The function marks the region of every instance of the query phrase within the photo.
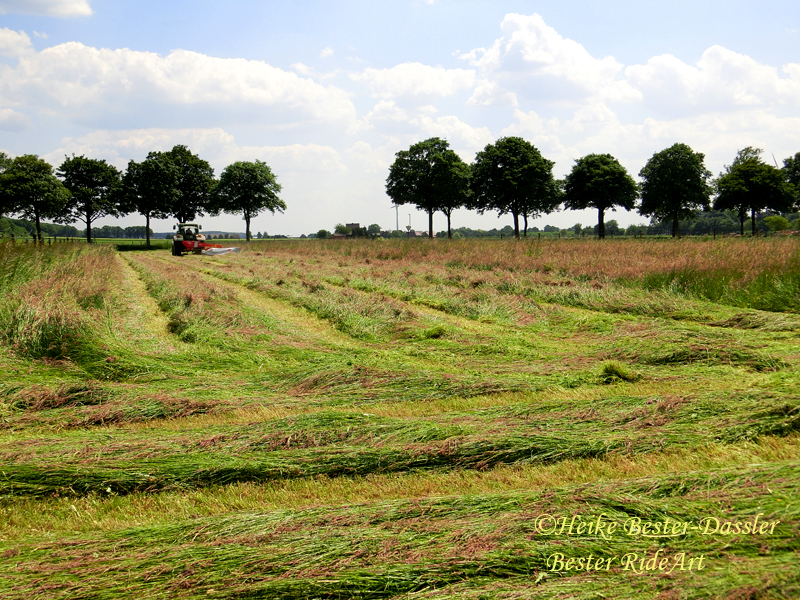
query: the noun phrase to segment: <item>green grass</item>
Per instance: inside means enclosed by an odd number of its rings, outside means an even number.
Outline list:
[[[245,242],[239,255],[171,257],[166,250],[120,253],[111,245],[0,246],[0,570],[0,597],[55,597],[584,598],[795,597],[800,591],[796,574],[800,416],[796,240],[608,240],[505,240],[297,242]],[[667,539],[596,535],[544,536],[534,531],[537,514],[696,521],[703,518],[780,520],[773,533],[756,537],[689,534]],[[648,556],[705,555],[705,570],[635,573],[619,562],[626,553]],[[555,555],[613,558],[615,567],[603,572],[552,571],[547,559]]]

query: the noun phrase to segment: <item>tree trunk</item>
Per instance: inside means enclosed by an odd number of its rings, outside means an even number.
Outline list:
[[[150,229],[149,225],[150,221],[150,215],[149,211],[146,215],[145,213],[146,221],[146,247],[150,249]]]
[[[752,236],[755,237],[756,235],[756,213],[755,208],[751,209],[751,224]]]
[[[743,236],[744,234],[744,223],[746,215],[746,211],[741,211],[741,209],[739,213],[740,223],[740,235]]]
[[[43,241],[41,230],[40,217],[39,212],[38,210],[34,210],[36,230],[37,235],[36,236],[37,240],[41,242],[42,241]]]
[[[599,239],[605,239],[605,234],[604,213],[604,209],[598,209],[598,233]]]
[[[429,238],[433,238],[433,213],[434,211],[432,209],[428,211],[429,219]]]
[[[245,213],[244,218],[245,218],[246,226],[246,241],[251,241],[250,222],[250,217],[248,213]]]
[[[447,229],[448,239],[452,239],[451,224],[451,212],[446,212],[447,220]]]
[[[524,226],[523,235],[524,238],[527,238],[528,221],[528,217],[527,213],[523,213]]]
[[[87,241],[88,245],[92,243],[91,230],[91,222],[87,214],[85,220],[86,225]]]
[[[679,223],[679,218],[677,214],[675,214],[673,219],[672,236],[673,238],[678,237],[676,238],[680,238]]]
[[[513,216],[514,224],[514,231],[515,239],[519,239],[520,238],[519,231],[519,214],[516,212],[512,212]]]

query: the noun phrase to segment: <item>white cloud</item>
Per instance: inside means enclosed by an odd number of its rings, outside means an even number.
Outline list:
[[[0,31],[0,55],[15,57],[19,57],[33,52],[33,48],[29,36],[23,31],[18,32],[3,27]]]
[[[311,172],[322,173],[346,169],[339,154],[333,147],[316,144],[293,144],[285,146],[241,146],[236,143],[233,135],[221,128],[198,128],[176,129],[148,128],[131,130],[99,130],[83,136],[63,139],[61,147],[45,157],[53,164],[60,164],[64,156],[74,154],[106,159],[119,168],[124,168],[130,160],[141,161],[152,151],[166,151],[179,144],[186,145],[191,151],[215,166],[218,173],[227,165],[240,160],[252,161],[258,159],[267,162],[275,172]]]
[[[43,39],[48,39],[49,35],[45,32],[41,32],[33,31],[34,36]]]
[[[0,0],[0,14],[8,14],[10,13],[60,17],[91,16],[93,13],[88,0]]]
[[[21,131],[30,128],[30,123],[29,119],[25,114],[9,109],[0,109],[0,131],[13,132]]]
[[[537,14],[527,16],[516,14],[507,14],[501,25],[503,35],[489,48],[477,48],[459,57],[481,69],[487,79],[496,82],[494,86],[484,83],[484,90],[473,97],[473,103],[490,104],[492,95],[506,95],[510,89],[520,95],[520,90],[536,90],[536,95],[553,100],[577,100],[589,97],[598,97],[606,100],[630,102],[641,99],[640,94],[620,78],[624,67],[612,57],[595,58],[579,43],[562,37]]]
[[[320,52],[319,57],[322,58],[326,58],[332,56],[334,52],[332,48],[328,47],[326,47]]]
[[[159,54],[121,49],[115,50],[90,48],[74,41],[22,56],[17,67],[4,69],[0,83],[0,95],[25,106],[36,105],[57,112],[64,119],[71,115],[90,125],[98,120],[140,115],[152,121],[162,113],[180,118],[185,116],[188,107],[205,114],[211,109],[215,120],[241,120],[252,122],[255,114],[261,123],[270,121],[285,126],[295,121],[310,122],[349,123],[355,121],[355,109],[346,92],[334,87],[327,87],[260,61],[216,58],[190,51],[177,50],[162,58]]]
[[[452,96],[463,90],[473,87],[476,77],[475,70],[455,69],[446,69],[442,67],[435,67],[416,63],[404,63],[388,69],[379,69],[367,68],[363,72],[350,75],[351,79],[366,84],[372,91],[373,97],[389,99],[405,96],[434,96],[441,97]]]
[[[302,75],[308,76],[312,73],[312,69],[308,66],[300,62],[291,64],[291,68]]]
[[[743,107],[791,106],[800,108],[800,65],[794,64],[785,65],[782,70],[790,77],[781,79],[777,68],[759,63],[750,57],[736,53],[720,46],[713,46],[704,52],[696,66],[691,66],[670,55],[663,55],[651,58],[646,65],[629,66],[625,71],[629,82],[643,93],[645,104],[665,114],[688,114],[711,110],[737,110]]]

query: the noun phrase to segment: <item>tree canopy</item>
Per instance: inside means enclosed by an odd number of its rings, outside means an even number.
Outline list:
[[[783,160],[784,165],[783,170],[788,182],[793,185],[796,196],[796,203],[800,193],[800,151],[792,157]]]
[[[5,152],[0,151],[0,177],[12,164],[12,159],[9,158]],[[0,218],[4,214],[11,211],[10,199],[0,192]]]
[[[640,187],[641,195],[641,204],[638,210],[644,216],[649,216],[661,221],[671,220],[673,224],[672,237],[680,236],[679,224],[681,220],[692,219],[698,210],[708,208],[712,191],[709,181],[712,175],[704,164],[704,154],[696,153],[686,144],[678,143],[653,155],[639,173],[643,181]]]
[[[751,146],[739,151],[732,165],[727,166],[716,182],[717,197],[714,202],[715,210],[733,210],[737,212],[740,222],[740,233],[744,234],[744,223],[748,210],[751,214],[752,234],[756,235],[756,213],[766,209],[771,209],[777,212],[789,211],[795,201],[794,187],[786,181],[786,172],[763,162],[760,157],[762,151]]]
[[[472,187],[474,197],[471,205],[481,213],[487,210],[496,210],[500,215],[511,213],[513,217],[515,237],[519,238],[519,215],[525,218],[525,235],[527,231],[527,217],[551,212],[558,206],[560,199],[559,187],[552,174],[553,162],[543,158],[539,150],[521,137],[503,137],[494,144],[488,144],[482,151],[478,152],[473,166]]]
[[[150,218],[166,219],[173,213],[172,209],[177,197],[176,181],[178,176],[176,167],[159,152],[151,152],[144,161],[137,163],[131,160],[122,179],[122,184],[119,190],[120,197],[118,201],[123,211],[128,212],[136,211],[146,218],[146,244],[150,246]]]
[[[0,206],[9,213],[17,213],[25,219],[34,221],[36,226],[36,237],[42,240],[41,218],[63,220],[66,205],[71,194],[54,174],[52,166],[38,156],[29,154],[16,157],[8,163],[7,158],[5,170],[0,174]]]
[[[264,210],[283,212],[286,208],[285,203],[276,195],[281,191],[281,187],[268,165],[260,160],[254,162],[239,161],[232,164],[225,168],[216,187],[216,206],[221,210],[230,214],[242,213],[246,224],[246,238],[249,242],[251,238],[250,227],[250,220]]]
[[[420,210],[427,212],[429,217],[429,237],[433,237],[433,214],[439,209],[448,217],[448,233],[450,229],[450,220],[453,210],[465,205],[469,198],[470,190],[469,186],[470,168],[449,146],[448,141],[435,137],[413,144],[408,150],[398,152],[386,182],[386,193],[396,205],[413,204]]]
[[[575,161],[572,171],[565,178],[564,187],[566,208],[576,210],[594,208],[598,210],[598,235],[602,240],[605,236],[604,212],[618,206],[632,211],[638,196],[638,186],[618,160],[609,154],[590,154]]]
[[[181,223],[194,221],[198,217],[202,217],[206,213],[213,212],[213,204],[214,172],[209,163],[191,152],[186,146],[176,145],[170,151],[161,153],[164,159],[168,160],[176,169],[175,193],[170,213]]]
[[[72,158],[66,158],[56,172],[72,195],[65,208],[65,221],[81,220],[85,223],[87,242],[91,243],[92,239],[91,225],[96,219],[106,216],[119,216],[124,213],[112,191],[121,184],[121,173],[114,166],[107,164],[105,160],[87,158],[83,155],[77,157],[73,154]]]

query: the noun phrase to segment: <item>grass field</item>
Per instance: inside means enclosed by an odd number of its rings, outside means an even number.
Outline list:
[[[172,257],[168,250],[118,252],[111,244],[0,245],[0,598],[659,598],[799,598],[800,590],[800,245],[795,239],[575,240],[242,241],[240,255]]]

